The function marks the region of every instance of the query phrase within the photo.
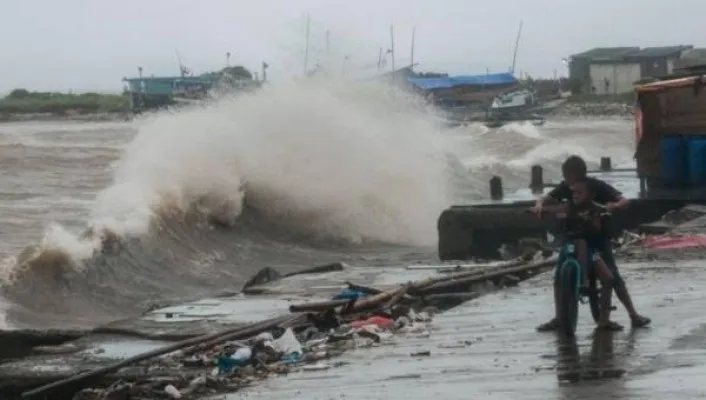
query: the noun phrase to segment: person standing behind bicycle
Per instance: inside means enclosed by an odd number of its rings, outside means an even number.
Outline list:
[[[562,172],[564,180],[546,195],[537,200],[533,210],[536,214],[541,215],[545,202],[552,200],[573,202],[571,184],[580,181],[585,181],[594,196],[594,201],[599,204],[604,205],[608,212],[628,207],[629,202],[616,188],[601,180],[587,176],[587,166],[584,160],[575,154],[566,159],[562,166]],[[612,273],[615,293],[627,311],[631,320],[631,324],[635,328],[645,327],[651,323],[650,319],[639,314],[635,308],[624,281],[620,275],[613,254],[611,241],[609,235],[602,235],[598,238],[593,239],[589,245],[598,251],[603,260]],[[553,331],[559,329],[558,316],[558,302],[560,295],[555,281],[554,288],[555,316],[549,321],[537,327],[538,331]]]

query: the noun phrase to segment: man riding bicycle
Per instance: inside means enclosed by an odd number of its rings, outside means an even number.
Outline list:
[[[545,203],[550,200],[561,201],[568,201],[569,205],[573,205],[573,194],[571,185],[577,182],[585,182],[589,189],[593,194],[595,202],[603,205],[608,212],[627,207],[628,201],[618,190],[601,180],[587,176],[587,167],[585,162],[581,157],[574,155],[567,158],[562,166],[563,181],[545,196],[537,200],[533,210],[536,214],[541,214]],[[610,237],[604,233],[588,241],[587,245],[597,252],[610,270],[612,274],[614,289],[617,296],[629,314],[633,328],[648,326],[652,320],[639,314],[633,304],[625,284],[620,275],[614,257]],[[551,331],[556,330],[560,327],[557,318],[560,295],[555,281],[554,287],[555,315],[553,319],[537,327],[538,331]],[[606,327],[615,330],[623,329],[619,324],[609,321]]]

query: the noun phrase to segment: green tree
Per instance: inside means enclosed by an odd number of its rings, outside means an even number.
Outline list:
[[[20,99],[29,97],[32,94],[27,90],[22,88],[18,88],[11,91],[6,97],[6,98],[11,99]]]
[[[246,80],[252,80],[253,76],[251,72],[243,66],[232,66],[230,67],[226,67],[219,71],[206,73],[202,75],[205,78],[209,78],[217,80],[223,79]]]

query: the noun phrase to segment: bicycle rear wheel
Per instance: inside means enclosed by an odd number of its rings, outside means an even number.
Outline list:
[[[596,275],[595,267],[589,270],[589,282],[590,282],[588,298],[591,312],[594,322],[598,323],[601,313],[600,289],[598,287]]]
[[[561,302],[559,306],[559,323],[561,332],[570,337],[575,335],[578,319],[579,295],[578,291],[581,278],[581,265],[574,259],[567,259],[562,263],[559,281],[559,288],[561,296]]]

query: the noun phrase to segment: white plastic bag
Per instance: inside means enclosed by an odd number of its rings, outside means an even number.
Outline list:
[[[290,354],[294,353],[303,354],[302,347],[300,343],[295,336],[291,328],[287,328],[282,336],[277,339],[272,340],[271,345],[276,351],[285,354]]]

